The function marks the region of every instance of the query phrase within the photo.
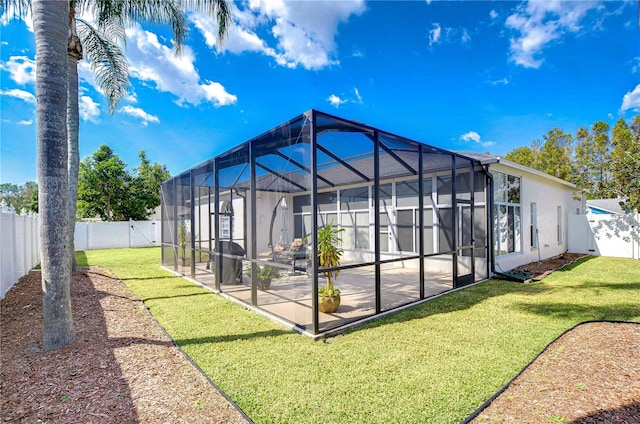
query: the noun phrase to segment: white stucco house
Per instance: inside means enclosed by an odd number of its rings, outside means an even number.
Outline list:
[[[534,169],[519,164],[501,157],[484,154],[468,154],[477,158],[488,167],[494,183],[494,196],[493,203],[495,271],[506,271],[521,265],[549,258],[570,251],[568,225],[569,217],[584,215],[586,207],[584,199],[574,184]]]

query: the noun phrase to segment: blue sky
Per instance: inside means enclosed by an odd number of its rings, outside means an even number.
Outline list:
[[[216,48],[215,25],[206,17],[190,13],[191,32],[182,56],[175,57],[168,30],[135,25],[127,30],[127,49],[132,85],[130,94],[111,116],[86,63],[80,63],[81,94],[80,154],[83,159],[105,142],[132,168],[138,164],[138,151],[145,150],[151,162],[165,163],[174,175],[312,108],[366,123],[397,134],[443,148],[502,155],[516,147],[530,144],[555,126],[575,135],[576,129],[602,119],[612,125],[621,117],[628,119],[640,112],[640,37],[637,1],[462,1],[278,1],[252,0],[233,4],[234,24],[222,49]],[[0,182],[20,183],[37,179],[35,108],[35,45],[30,22],[1,17],[0,91],[1,113]]]

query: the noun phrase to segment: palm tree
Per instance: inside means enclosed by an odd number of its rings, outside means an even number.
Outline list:
[[[85,35],[94,35],[84,40],[95,41],[87,45],[109,48],[92,50],[88,54],[100,59],[91,61],[97,71],[97,79],[109,98],[111,114],[128,86],[128,73],[119,66],[117,44],[99,36],[100,32],[75,16],[77,7],[94,9],[100,28],[115,28],[114,34],[124,42],[124,24],[137,21],[159,24],[169,23],[173,31],[176,50],[179,54],[189,26],[185,17],[185,9],[189,8],[209,14],[217,19],[219,28],[218,41],[224,40],[231,20],[230,10],[225,0],[192,0],[151,2],[147,0],[72,0],[68,2],[39,0],[1,0],[0,9],[3,13],[12,5],[16,15],[23,16],[31,5],[36,37],[38,149],[39,197],[43,290],[44,349],[55,349],[73,343],[73,328],[70,291],[72,259],[74,255],[73,241],[75,222],[79,162],[78,145],[79,121],[77,64],[83,55],[82,44],[76,30],[78,21],[84,25]],[[68,55],[65,70],[59,68],[60,30],[60,15],[63,11]],[[64,110],[64,126],[58,119]],[[61,136],[64,141],[64,152],[60,144]],[[64,88],[60,84],[60,78],[64,78]],[[67,105],[65,109],[59,108],[61,104]]]
[[[67,114],[66,107],[68,78],[67,74],[66,47],[68,35],[68,3],[59,1],[33,0],[32,6],[33,24],[36,43],[36,72],[38,175],[42,281],[43,291],[43,326],[44,330],[43,345],[44,350],[58,349],[74,342],[70,295],[71,281],[69,254],[66,244],[69,222],[67,211],[68,174],[66,165],[67,161]]]

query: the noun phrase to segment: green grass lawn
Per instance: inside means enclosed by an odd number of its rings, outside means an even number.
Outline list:
[[[552,274],[539,283],[521,284],[491,280],[375,321],[322,343],[294,333],[261,316],[159,268],[160,249],[123,249],[80,252],[79,265],[89,264],[111,269],[147,306],[176,342],[255,423],[455,423],[461,421],[500,388],[561,332],[580,322],[600,319],[640,321],[640,261],[600,257],[587,259]]]

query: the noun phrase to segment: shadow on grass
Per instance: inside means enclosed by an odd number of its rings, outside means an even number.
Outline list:
[[[207,295],[211,295],[214,293],[208,292],[197,292],[199,293],[180,294],[168,296],[164,296],[148,297],[143,299],[144,302],[155,300],[162,300],[180,298],[185,297],[189,297]]]
[[[597,289],[616,290],[614,291],[623,290],[627,290],[631,291],[636,290],[640,290],[640,282],[620,283],[607,283],[591,281],[586,281],[583,283],[579,284],[563,285],[562,288],[585,289]]]
[[[581,320],[613,320],[628,321],[640,318],[640,305],[631,303],[622,304],[618,304],[610,306],[600,306],[571,303],[554,303],[547,302],[538,304],[530,303],[515,303],[512,308],[525,312],[562,319]]]
[[[173,275],[164,275],[166,276],[162,276],[140,277],[136,277],[120,278],[120,280],[125,281],[139,281],[152,280],[173,279],[182,279],[182,277]],[[186,285],[182,285],[182,287],[186,287]]]
[[[88,264],[88,260],[84,251],[77,251],[79,252],[75,252],[76,260],[77,267],[84,267],[89,266]]]
[[[182,347],[182,346],[212,343],[234,342],[244,340],[250,340],[260,338],[274,337],[291,334],[291,330],[274,330],[260,331],[251,333],[205,337],[189,339],[176,339],[175,343]]]

